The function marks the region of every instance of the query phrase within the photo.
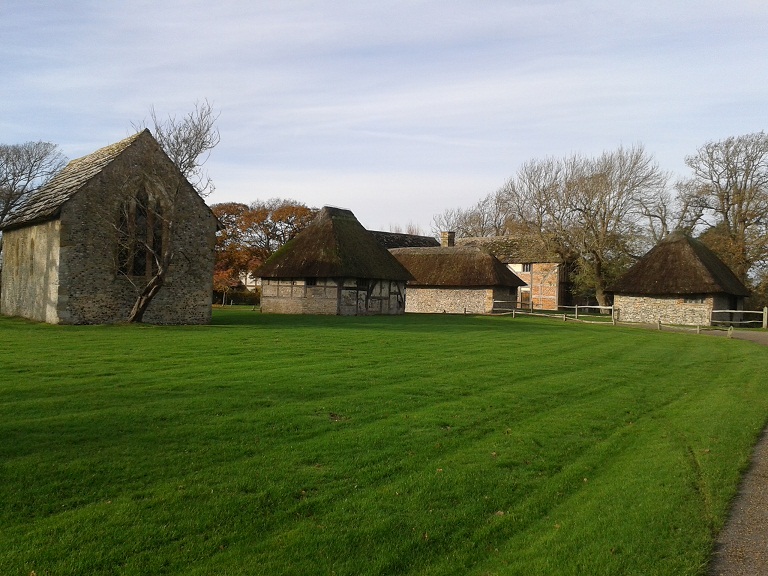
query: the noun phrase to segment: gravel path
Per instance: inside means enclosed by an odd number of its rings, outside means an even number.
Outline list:
[[[751,465],[742,480],[739,492],[732,504],[730,515],[726,525],[716,540],[714,553],[711,559],[708,576],[751,576],[768,575],[768,429],[765,429],[754,450]],[[733,331],[733,337],[768,345],[768,332],[744,331]]]
[[[718,536],[708,572],[709,576],[751,576],[768,575],[768,432],[764,431],[753,453],[751,466],[744,477],[738,494],[733,502],[729,518],[724,529]]]

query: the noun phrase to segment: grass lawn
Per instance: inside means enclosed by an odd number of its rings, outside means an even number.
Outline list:
[[[269,316],[245,309],[215,310],[214,325],[202,327],[105,326],[49,326],[0,317],[0,575],[309,574],[529,575],[702,574],[753,445],[768,416],[768,348],[736,340],[607,326],[582,325],[539,318],[423,316],[357,318]]]

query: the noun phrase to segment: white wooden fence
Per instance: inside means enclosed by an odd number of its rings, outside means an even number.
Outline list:
[[[494,310],[514,316],[518,314],[559,318],[564,321],[573,320],[590,323],[602,323],[609,322],[616,323],[615,315],[613,306],[562,306],[555,310],[534,309],[526,303],[524,308],[522,302],[509,300],[494,300]],[[759,311],[739,310],[712,310],[709,321],[712,326],[722,325],[742,327],[761,327],[768,330],[768,306]],[[727,318],[717,317],[728,314]],[[701,327],[696,327],[697,331],[701,331]],[[661,329],[661,322],[658,327]]]
[[[759,311],[731,310],[712,310],[710,317],[710,324],[715,325],[723,324],[732,326],[736,325],[746,327],[761,327],[768,330],[768,306]],[[727,314],[728,318],[721,317]]]
[[[614,306],[590,306],[586,305],[578,306],[561,306],[556,310],[535,309],[528,306],[528,302],[523,308],[523,303],[518,301],[494,300],[494,310],[502,313],[511,314],[513,317],[519,314],[524,315],[543,316],[561,319],[564,321],[573,320],[586,323],[615,323]]]

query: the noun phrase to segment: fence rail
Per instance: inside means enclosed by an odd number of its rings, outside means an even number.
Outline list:
[[[516,300],[494,300],[494,311],[503,314],[541,316],[561,319],[565,321],[572,320],[587,323],[611,323],[616,324],[616,314],[613,306],[561,306],[554,310],[535,309],[529,306],[528,302],[524,303]],[[768,330],[768,307],[758,311],[742,310],[711,310],[710,324],[713,328],[719,326],[742,327],[761,327]],[[729,314],[728,319],[717,319],[716,315]],[[758,317],[754,319],[745,319],[745,315]],[[703,326],[696,326],[694,330],[700,332]],[[659,320],[659,330],[662,324]]]
[[[590,305],[572,306],[560,306],[555,310],[535,309],[519,301],[503,300],[494,300],[494,310],[500,313],[509,314],[513,316],[520,314],[522,315],[543,316],[561,319],[564,321],[572,320],[587,323],[615,323],[614,306],[594,306]],[[597,309],[597,313],[593,312]]]
[[[712,310],[710,316],[710,325],[721,325],[755,327],[761,327],[768,330],[768,306],[759,311],[741,310]],[[726,319],[716,318],[716,315],[722,315],[727,313],[729,317]],[[753,317],[758,316],[754,319],[744,319],[745,314]]]

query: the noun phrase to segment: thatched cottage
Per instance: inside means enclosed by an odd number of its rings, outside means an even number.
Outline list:
[[[389,250],[414,278],[408,282],[408,298],[406,302],[406,312],[486,314],[494,311],[494,301],[517,301],[517,289],[526,284],[490,253],[474,247],[442,247],[397,248]]]
[[[743,310],[743,300],[750,292],[728,267],[708,248],[701,242],[683,234],[675,233],[660,242],[644,256],[608,289],[614,294],[614,309],[618,320],[630,322],[657,322],[682,325],[710,325],[713,310]],[[728,320],[739,320],[735,317]]]
[[[570,265],[534,235],[521,234],[504,236],[459,238],[455,241],[458,246],[470,246],[482,248],[495,256],[523,281],[527,285],[520,288],[517,307],[545,310],[556,310],[561,306],[569,306],[573,304],[570,279]]]
[[[90,323],[110,323],[127,319],[140,291],[156,271],[155,255],[170,247],[174,254],[165,281],[144,315],[144,322],[163,324],[197,324],[210,322],[216,219],[192,186],[163,151],[149,131],[146,130],[70,163],[46,185],[34,193],[3,224],[3,257],[0,313],[53,323],[77,324]]]
[[[373,235],[362,226],[351,211],[332,207],[324,207],[307,227],[270,257],[253,275],[261,278],[261,310],[270,313],[352,315],[385,314],[402,314],[405,310],[405,284],[412,277],[386,249],[379,244]]]

